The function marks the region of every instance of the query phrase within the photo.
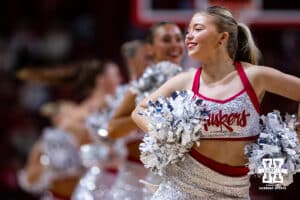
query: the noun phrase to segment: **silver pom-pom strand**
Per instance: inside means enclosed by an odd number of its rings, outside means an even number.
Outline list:
[[[85,121],[85,125],[91,138],[92,138],[94,142],[110,142],[108,138],[108,134],[107,130],[109,121],[111,118],[116,108],[118,107],[122,100],[129,86],[127,85],[123,85],[118,87],[115,94],[113,95],[109,95],[105,96],[106,104],[106,108],[92,113],[87,117]]]
[[[128,85],[123,85],[118,87],[116,93],[113,95],[109,95],[105,97],[106,103],[106,108],[92,113],[87,117],[85,121],[85,125],[91,138],[93,139],[93,143],[86,145],[81,146],[80,151],[80,156],[82,163],[84,167],[89,168],[95,166],[102,167],[106,164],[114,162],[115,159],[123,160],[127,154],[126,148],[123,140],[119,140],[115,141],[108,138],[108,124],[115,110],[119,105],[123,99],[124,95],[128,90]]]
[[[264,169],[263,163],[263,159],[283,159],[284,161],[282,166],[282,170],[287,173],[283,175],[283,183],[280,184],[286,186],[293,182],[293,175],[300,169],[299,146],[300,148],[299,142],[295,128],[296,119],[295,115],[286,115],[284,121],[283,121],[279,112],[278,111],[274,111],[264,116],[261,117],[263,123],[261,129],[261,133],[257,141],[257,143],[253,144],[246,145],[245,149],[245,153],[249,160],[249,174],[261,174],[261,169]]]
[[[190,150],[195,143],[199,145],[199,141],[201,136],[203,126],[203,122],[207,119],[208,115],[204,105],[202,105],[202,100],[195,96],[192,91],[183,90],[172,93],[170,97],[161,97],[154,101],[149,101],[148,108],[139,112],[142,115],[147,119],[149,131],[144,138],[142,143],[140,144],[141,160],[144,164],[146,168],[150,168],[154,172],[161,176],[168,165],[183,160],[185,156]]]
[[[164,83],[172,77],[176,75],[182,71],[182,69],[179,65],[172,63],[168,61],[163,61],[156,64],[152,65],[146,69],[141,78],[131,83],[131,90],[135,95],[136,93],[136,103],[138,103],[145,98],[150,94],[157,89]]]
[[[105,141],[107,140],[108,133],[107,130],[108,122],[111,117],[111,113],[106,110],[101,112],[100,111],[91,113],[86,119],[85,122],[86,127],[88,131],[89,135],[93,140],[94,142]]]
[[[69,174],[71,175],[79,173],[81,170],[81,164],[77,148],[78,146],[77,142],[73,136],[65,131],[58,128],[47,128],[43,130],[42,145],[42,155],[40,160],[43,165],[47,166],[48,169],[51,170],[58,175],[62,173],[67,175]]]

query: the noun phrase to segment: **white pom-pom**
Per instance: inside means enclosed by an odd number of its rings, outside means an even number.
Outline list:
[[[172,77],[182,71],[182,69],[180,66],[173,63],[167,61],[163,61],[151,66],[146,69],[141,78],[131,83],[131,91],[136,94],[136,103],[138,103],[150,94],[157,89],[164,83]]]
[[[208,114],[205,110],[205,106],[201,105],[202,101],[194,95],[192,91],[178,91],[171,94],[171,97],[165,98],[161,97],[154,102],[150,101],[147,109],[140,111],[140,114],[146,117],[149,123],[149,133],[144,138],[140,146],[141,156],[141,160],[144,164],[146,168],[149,168],[160,175],[162,175],[167,166],[183,159],[187,152],[189,152],[195,141],[198,146],[203,126],[203,121],[207,119]]]
[[[245,153],[249,160],[249,174],[259,174],[259,169],[263,169],[263,159],[270,158],[274,159],[277,158],[284,158],[283,168],[289,173],[283,175],[283,183],[280,184],[286,186],[293,182],[292,179],[293,175],[300,169],[300,160],[299,156],[300,152],[299,149],[300,147],[298,139],[297,134],[294,129],[294,125],[296,121],[294,116],[286,115],[285,117],[285,121],[283,121],[278,111],[273,111],[275,112],[268,113],[267,116],[263,116],[261,117],[263,124],[261,133],[256,144],[246,145],[245,149]]]

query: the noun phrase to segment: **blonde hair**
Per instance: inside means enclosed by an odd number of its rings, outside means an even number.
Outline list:
[[[121,52],[122,56],[126,59],[133,58],[136,54],[139,48],[140,47],[145,44],[143,41],[139,40],[133,40],[131,41],[125,42],[121,47]]]
[[[173,25],[178,27],[179,26],[175,23],[170,21],[162,21],[158,22],[152,25],[149,29],[148,33],[146,37],[146,41],[150,44],[153,44],[155,35],[158,29],[159,28],[166,25]]]
[[[227,44],[227,49],[230,57],[234,60],[245,61],[254,64],[258,64],[260,57],[260,51],[257,47],[252,36],[251,32],[247,26],[247,25],[237,22],[231,12],[227,9],[223,7],[217,6],[212,6],[207,8],[205,12],[199,12],[211,16],[213,16],[215,20],[215,24],[217,28],[218,32],[228,32],[229,36]]]

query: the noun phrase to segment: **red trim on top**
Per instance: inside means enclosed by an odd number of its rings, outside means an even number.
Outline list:
[[[244,92],[246,91],[245,88],[241,90],[241,91],[234,95],[224,100],[215,99],[213,98],[207,97],[203,95],[199,92],[200,82],[200,78],[202,70],[202,68],[198,68],[198,69],[195,75],[193,85],[192,91],[198,96],[206,100],[218,103],[224,104],[232,100],[243,93]]]
[[[203,68],[199,67],[194,77],[194,80],[192,90],[196,95],[206,100],[212,101],[217,103],[221,103],[223,104],[228,102],[232,100],[246,91],[251,101],[257,112],[258,113],[260,113],[260,105],[258,99],[254,90],[244,71],[242,66],[240,62],[237,61],[234,63],[238,72],[238,73],[243,85],[244,85],[244,89],[239,92],[231,97],[228,98],[224,100],[221,100],[207,97],[203,95],[199,92],[200,82],[200,78],[202,69]]]
[[[201,69],[203,68],[199,67],[196,72],[194,78],[193,82],[192,91],[196,94],[198,94],[199,88],[199,84],[200,86],[199,82],[200,82]]]
[[[197,93],[196,94],[196,95],[206,100],[212,101],[218,103],[224,104],[230,101],[244,93],[244,92],[247,90],[243,89],[241,91],[234,95],[224,100],[221,100],[207,97],[202,95],[203,94]]]
[[[244,166],[231,166],[226,164],[220,163],[209,158],[199,153],[199,152],[192,148],[190,152],[189,152],[191,156],[199,162],[211,169],[221,174],[228,176],[235,177],[239,177],[247,175],[249,171],[248,167]]]
[[[238,137],[234,138],[226,137],[209,138],[201,137],[201,140],[218,140],[233,141],[246,141],[257,140],[259,136],[260,135],[253,135],[255,136],[242,137]]]
[[[243,83],[248,95],[249,95],[251,101],[255,108],[258,113],[260,113],[260,105],[258,99],[254,90],[243,68],[241,63],[237,61],[236,60],[235,64],[237,68],[237,70],[240,76],[240,78],[242,82]]]

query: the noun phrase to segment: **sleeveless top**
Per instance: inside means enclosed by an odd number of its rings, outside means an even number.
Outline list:
[[[204,125],[204,130],[201,139],[211,139],[234,140],[249,140],[256,139],[260,133],[259,124],[260,115],[259,114],[259,102],[253,89],[248,79],[240,62],[235,62],[236,69],[244,87],[241,91],[231,97],[224,100],[220,100],[206,97],[199,92],[201,71],[202,67],[198,69],[194,77],[194,79],[192,91],[203,100],[203,104],[207,106],[206,107],[209,112],[209,117],[206,121]]]

